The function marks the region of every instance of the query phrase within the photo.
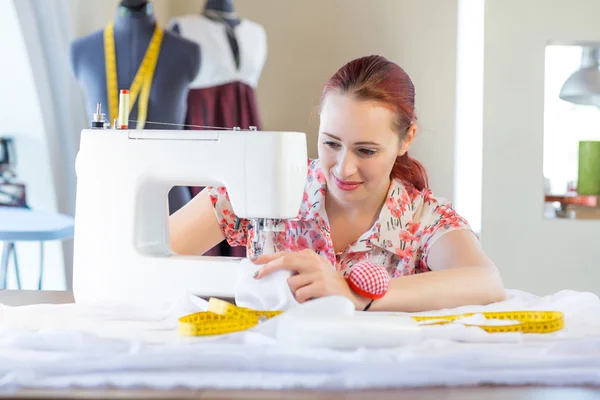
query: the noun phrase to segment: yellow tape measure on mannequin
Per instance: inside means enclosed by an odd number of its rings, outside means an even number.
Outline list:
[[[210,297],[207,311],[188,315],[179,319],[179,333],[184,336],[205,336],[218,335],[241,331],[252,328],[261,322],[281,314],[283,311],[260,311],[238,307],[228,302]],[[490,333],[514,332],[529,333],[549,333],[564,329],[564,318],[562,312],[548,311],[516,311],[514,312],[489,312],[477,313],[482,315],[487,319],[512,320],[520,323],[508,325],[474,325],[464,324],[468,326],[476,326]],[[440,316],[413,316],[414,321],[425,322],[430,321],[434,324],[446,324],[460,318],[476,315],[476,313],[468,314]]]
[[[137,124],[136,129],[143,129],[147,116],[147,111],[152,83],[157,62],[162,42],[163,32],[157,25],[155,29],[151,40],[141,64],[140,65],[129,90],[130,93],[129,114],[139,96]],[[113,123],[118,114],[118,96],[119,92],[116,65],[116,60],[114,34],[114,25],[111,21],[104,30],[104,46],[108,104],[109,111],[110,123]],[[119,121],[120,125],[126,125],[123,121]]]

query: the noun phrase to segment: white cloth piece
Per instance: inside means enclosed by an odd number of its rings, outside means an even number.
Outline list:
[[[254,273],[262,266],[253,263],[248,259],[240,261],[239,272],[235,288],[235,301],[237,306],[261,310],[271,311],[278,310],[288,310],[294,307],[299,306],[290,288],[287,279],[292,276],[292,272],[287,270],[279,270],[265,276],[260,279],[254,279]]]
[[[293,318],[344,320],[354,313],[350,300],[335,297],[319,299],[296,306],[257,328],[271,327],[270,336],[259,329],[213,338],[179,338],[175,327],[177,318],[185,313],[202,309],[205,303],[185,298],[172,310],[95,309],[72,305],[42,305],[19,307],[0,306],[0,391],[22,388],[119,387],[124,388],[259,389],[350,389],[488,384],[540,384],[559,385],[600,384],[600,299],[594,294],[565,290],[550,296],[540,297],[512,290],[507,301],[486,306],[465,307],[422,314],[452,314],[472,312],[529,310],[556,310],[565,313],[566,327],[563,331],[545,335],[488,334],[483,330],[458,324],[430,327],[418,326],[422,333],[414,342],[405,341],[393,347],[379,348],[371,336],[360,346],[338,350],[312,346],[306,339],[301,346],[281,340],[287,329],[281,322]],[[357,313],[357,319],[344,326],[356,334],[356,329],[392,329],[385,319],[407,317],[402,313]],[[347,331],[341,329],[317,331],[313,329],[313,337],[334,340]],[[365,328],[356,323],[359,319],[365,323]]]

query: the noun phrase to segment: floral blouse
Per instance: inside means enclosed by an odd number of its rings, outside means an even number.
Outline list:
[[[264,253],[284,251],[299,251],[308,248],[327,258],[341,274],[346,275],[355,263],[362,261],[370,261],[384,266],[392,278],[430,271],[427,265],[428,251],[436,240],[446,233],[458,229],[471,229],[467,221],[456,213],[449,202],[444,199],[434,197],[429,189],[419,190],[412,186],[405,186],[399,179],[392,179],[386,201],[375,224],[355,241],[336,254],[334,250],[324,203],[327,190],[325,178],[317,160],[308,160],[308,174],[302,204],[296,219],[275,221],[275,229],[268,231],[262,228],[260,237],[255,242],[255,232],[252,228],[252,221],[236,218],[225,187],[208,187],[210,197],[223,234],[231,246],[246,246],[249,258],[255,254],[257,247]]]

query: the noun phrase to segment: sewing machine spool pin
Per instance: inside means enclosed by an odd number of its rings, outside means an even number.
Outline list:
[[[105,113],[102,113],[101,103],[97,103],[97,105],[96,112],[92,115],[92,119],[90,127],[93,129],[106,129]]]

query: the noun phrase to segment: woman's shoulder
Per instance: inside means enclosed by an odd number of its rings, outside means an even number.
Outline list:
[[[379,231],[374,241],[388,251],[394,253],[404,271],[410,270],[410,260],[418,261],[417,266],[420,272],[427,271],[426,263],[429,249],[437,239],[448,232],[458,229],[470,229],[469,225],[466,220],[456,213],[448,200],[442,197],[435,196],[429,188],[419,189],[407,183],[394,179],[391,183],[387,198],[381,212],[378,227]]]
[[[429,224],[440,223],[440,219],[444,220],[444,223],[459,224],[463,224],[468,225],[468,222],[456,212],[450,200],[445,197],[435,195],[429,187],[419,189],[412,185],[404,183],[397,179],[393,179],[392,188],[387,200],[390,205],[402,211],[405,211],[414,223]]]

